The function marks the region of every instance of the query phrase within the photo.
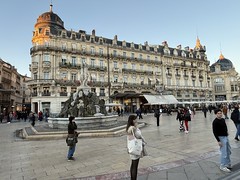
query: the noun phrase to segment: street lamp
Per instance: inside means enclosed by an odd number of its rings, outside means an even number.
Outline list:
[[[111,87],[110,78],[110,64],[109,49],[109,44],[107,44],[107,59],[108,73],[108,91],[109,103],[111,103],[110,94]]]

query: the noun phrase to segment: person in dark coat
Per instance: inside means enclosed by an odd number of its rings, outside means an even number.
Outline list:
[[[139,119],[143,119],[142,114],[141,108],[139,108],[136,112],[136,113],[139,118]]]
[[[159,108],[156,108],[154,114],[155,118],[156,116],[157,122],[157,126],[159,126],[160,116],[161,115],[160,110]]]
[[[35,113],[31,112],[33,113],[30,113],[30,121],[32,122],[31,125],[34,126],[35,126]]]
[[[77,141],[77,137],[79,133],[76,131],[77,127],[76,123],[75,122],[75,118],[74,116],[70,116],[69,118],[68,131],[68,137],[73,137],[75,139],[73,145],[69,146],[68,154],[67,157],[68,161],[71,161],[76,159],[73,157],[75,150]]]
[[[204,112],[204,116],[206,119],[208,109],[207,108],[205,104],[202,109],[203,114]]]
[[[239,137],[240,135],[240,117],[239,112],[240,114],[239,110],[239,106],[240,105],[236,104],[232,113],[231,114],[231,119],[234,123],[237,129],[236,135],[235,136],[235,140],[238,141],[239,141],[238,135]]]

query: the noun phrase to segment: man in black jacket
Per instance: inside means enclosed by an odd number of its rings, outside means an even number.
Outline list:
[[[239,110],[239,106],[240,105],[236,104],[232,113],[231,114],[231,118],[233,121],[237,129],[236,135],[235,136],[235,140],[238,141],[239,141],[238,135],[239,137],[240,133],[240,119],[239,112],[240,114]]]
[[[155,118],[156,116],[157,122],[157,126],[159,126],[160,116],[161,114],[160,109],[156,108],[154,114]]]
[[[216,117],[213,122],[212,125],[212,127],[213,133],[217,141],[220,148],[221,155],[220,166],[220,170],[224,171],[225,172],[231,172],[231,159],[230,161],[231,148],[229,142],[228,135],[228,131],[226,123],[224,118],[222,118],[223,113],[222,113],[221,109],[216,109],[215,111]]]

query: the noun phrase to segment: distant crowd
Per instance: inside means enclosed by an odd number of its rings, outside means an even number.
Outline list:
[[[44,114],[42,111],[40,111],[37,113],[26,111],[11,111],[9,112],[1,112],[0,115],[0,121],[1,123],[5,122],[10,123],[14,120],[17,121],[21,121],[22,119],[25,123],[28,119],[29,123],[31,120],[33,127],[35,124],[35,120],[43,121],[44,119],[46,122],[49,116],[49,114],[47,110]]]

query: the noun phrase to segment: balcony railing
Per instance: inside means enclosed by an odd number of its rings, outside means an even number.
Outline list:
[[[49,92],[44,92],[43,91],[42,96],[51,96],[51,93]]]
[[[4,83],[11,84],[11,79],[8,79],[4,77],[2,77],[2,82]]]
[[[60,96],[67,96],[68,95],[67,92],[60,92]]]
[[[32,98],[33,97],[37,96],[37,92],[33,92],[35,93],[31,93]]]
[[[107,69],[107,67],[94,65],[95,66],[90,66],[89,65],[88,70],[93,71],[106,71]]]
[[[27,84],[30,85],[35,85],[42,84],[46,85],[46,84],[50,85],[54,83],[54,80],[52,79],[35,79],[27,81]]]
[[[59,63],[59,67],[62,68],[67,68],[76,69],[80,69],[81,67],[81,65],[77,64],[73,64],[69,62],[70,63]]]

